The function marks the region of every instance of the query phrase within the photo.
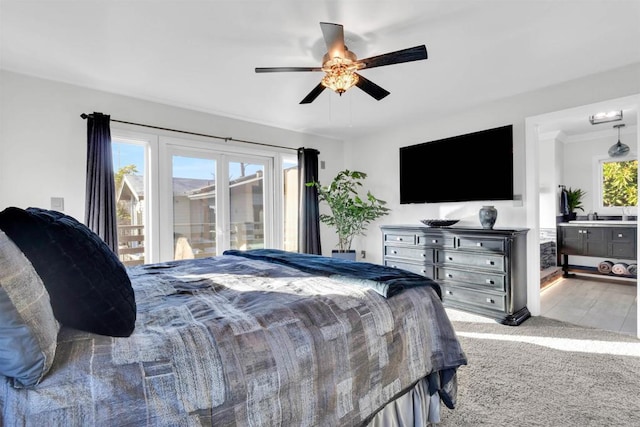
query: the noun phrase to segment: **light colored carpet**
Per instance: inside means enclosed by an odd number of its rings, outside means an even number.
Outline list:
[[[501,325],[489,319],[447,309],[467,357],[469,363],[458,370],[458,399],[456,408],[452,410],[443,407],[441,426],[640,426],[640,340],[632,336],[578,326],[544,317],[532,317],[517,327]]]

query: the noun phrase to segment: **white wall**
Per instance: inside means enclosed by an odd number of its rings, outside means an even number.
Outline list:
[[[65,213],[84,221],[86,142],[86,121],[80,118],[81,113],[103,112],[115,119],[207,134],[216,135],[294,148],[305,147],[318,149],[327,167],[320,171],[320,181],[329,181],[344,165],[343,142],[336,140],[290,131],[160,104],[4,71],[0,71],[0,210],[9,206],[50,208],[50,197],[64,197]],[[330,253],[336,236],[328,230],[323,230],[323,252]],[[149,132],[148,128],[137,128],[142,132]],[[222,141],[211,139],[218,144]]]
[[[410,124],[401,124],[385,132],[379,132],[363,139],[348,141],[346,149],[347,163],[352,169],[361,170],[368,173],[366,186],[371,189],[375,196],[387,201],[392,213],[370,226],[367,235],[354,244],[357,250],[366,249],[368,261],[380,263],[382,259],[381,224],[410,224],[419,225],[420,218],[455,218],[461,220],[459,225],[479,226],[478,211],[483,202],[399,205],[399,162],[398,153],[400,147],[439,139],[513,123],[514,145],[514,192],[523,196],[524,205],[520,206],[518,202],[508,201],[490,202],[499,210],[495,228],[511,228],[528,227],[527,208],[526,179],[528,172],[525,166],[525,121],[527,117],[610,99],[640,93],[640,64],[635,64],[613,71],[583,78],[555,86],[497,101],[447,117],[437,117]],[[438,185],[446,184],[453,185],[457,182],[477,178],[468,176],[463,172],[454,176],[444,177]]]
[[[543,160],[540,165],[540,175],[539,192],[540,196],[539,217],[540,228],[556,228],[556,216],[558,215],[559,205],[557,202],[559,195],[558,183],[555,172],[557,164],[556,153],[556,148],[557,142],[555,138],[550,138],[539,141],[539,158]]]

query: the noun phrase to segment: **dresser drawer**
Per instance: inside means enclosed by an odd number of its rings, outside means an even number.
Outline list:
[[[416,243],[416,234],[392,233],[384,233],[384,239],[385,243],[390,242],[400,243],[405,244],[410,244],[412,245]]]
[[[458,243],[457,247],[461,249],[467,249],[480,250],[494,252],[505,252],[505,239],[499,239],[501,240],[476,237],[458,237]]]
[[[444,267],[436,267],[435,279],[439,282],[444,282],[453,281],[458,283],[465,284],[480,288],[484,288],[488,290],[506,291],[506,279],[505,275],[478,272],[476,271],[468,271]]]
[[[495,271],[505,272],[506,264],[505,257],[501,255],[468,253],[453,251],[438,251],[436,257],[436,262],[445,265],[463,265],[469,267],[475,267]]]
[[[506,306],[506,295],[496,295],[458,288],[459,287],[442,286],[443,302],[446,304],[450,302],[456,303],[469,304],[493,310],[504,311]]]
[[[413,260],[433,262],[434,258],[434,250],[430,248],[417,248],[397,246],[385,246],[385,256],[390,257],[408,258]]]
[[[454,248],[454,237],[451,235],[417,235],[417,243],[420,245],[437,247],[448,248]]]
[[[384,262],[384,266],[389,266],[395,268],[402,269],[414,273],[422,275],[431,279],[434,279],[434,267],[431,265],[426,265],[414,264],[403,262],[397,262],[393,260],[386,259]]]

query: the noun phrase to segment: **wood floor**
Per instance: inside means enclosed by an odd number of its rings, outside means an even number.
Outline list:
[[[604,280],[588,276],[578,275],[574,278],[560,278],[541,291],[541,316],[585,326],[589,326],[622,333],[637,336],[637,281]]]

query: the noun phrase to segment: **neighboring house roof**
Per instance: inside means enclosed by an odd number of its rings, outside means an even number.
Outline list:
[[[203,188],[212,186],[214,183],[214,179],[203,179],[181,178],[173,178],[173,194],[176,195],[187,196],[196,192],[197,192]]]
[[[197,199],[207,197],[213,197],[215,194],[215,181],[208,179],[178,178],[173,178],[173,194],[176,196],[185,196],[191,199]],[[124,194],[132,194],[139,200],[144,199],[144,181],[142,175],[125,175],[123,181],[122,187],[119,192],[118,196],[119,200]],[[261,179],[263,175],[262,170],[257,173],[234,179],[229,182],[230,186],[235,186],[249,183]]]
[[[144,199],[144,181],[142,175],[125,175],[123,181],[126,183],[123,185],[128,185],[132,192],[134,194],[140,199]]]

